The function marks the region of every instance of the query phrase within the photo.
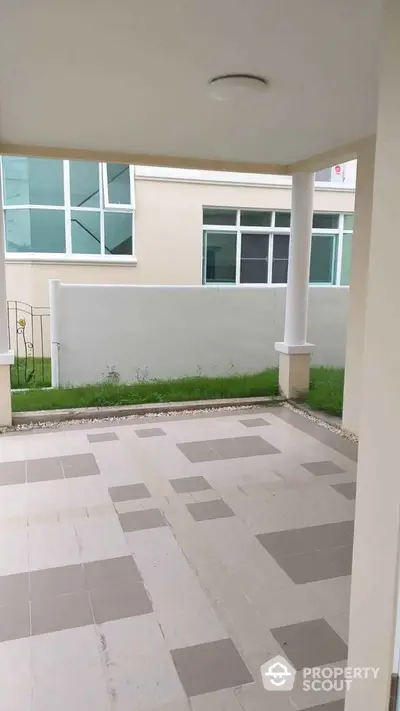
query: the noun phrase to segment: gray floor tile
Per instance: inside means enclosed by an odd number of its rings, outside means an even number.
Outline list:
[[[239,420],[240,423],[249,428],[254,427],[267,426],[271,424],[271,423],[262,418],[248,418],[250,419]]]
[[[154,428],[149,428],[145,429],[135,430],[135,434],[140,438],[145,438],[157,436],[164,436],[166,435],[165,431],[160,428],[156,427]]]
[[[70,593],[81,592],[85,590],[85,579],[83,569],[81,565],[71,565],[34,571],[30,573],[31,600],[57,595]]]
[[[346,700],[342,699],[320,705],[306,708],[308,709],[303,709],[303,711],[344,711],[345,705],[344,707],[345,701]]]
[[[103,433],[89,434],[87,436],[88,441],[91,443],[106,442],[111,441],[118,440],[118,435],[114,432],[107,432]]]
[[[334,547],[349,546],[353,543],[354,525],[354,521],[346,521],[336,523],[305,527],[258,535],[257,538],[266,550],[279,562],[279,556],[292,555],[314,551],[322,551]]]
[[[132,584],[108,585],[94,589],[90,591],[90,596],[95,622],[99,624],[109,621],[146,614],[152,612],[152,605],[142,582],[137,582]]]
[[[340,577],[350,575],[352,566],[352,547],[339,547],[321,551],[314,551],[297,555],[287,556],[283,556],[276,559],[279,565],[292,580],[297,584],[301,584]]]
[[[56,457],[48,457],[50,458],[33,459],[27,460],[27,482],[29,483],[62,479],[63,477],[63,472],[61,466],[60,458]]]
[[[302,466],[315,476],[321,476],[337,474],[344,473],[344,470],[332,461],[320,461],[318,462],[302,463]]]
[[[200,521],[230,517],[235,515],[228,505],[222,499],[215,499],[217,500],[187,504],[187,508],[196,521]]]
[[[317,619],[277,628],[271,630],[272,634],[289,660],[298,671],[306,667],[316,667],[347,659],[347,646],[339,636],[324,619]]]
[[[82,454],[78,454],[63,456],[61,458],[62,467],[65,478],[70,478],[86,476],[99,475],[100,471],[93,453],[84,453]]]
[[[141,581],[141,576],[136,564],[132,556],[124,556],[124,557],[108,559],[84,563],[83,567],[86,584],[88,590],[114,583],[118,585],[124,583],[133,583]]]
[[[93,624],[93,619],[89,603],[88,592],[75,593],[48,597],[32,600],[31,607],[32,634],[41,634]]]
[[[184,455],[193,463],[240,458],[272,454],[278,453],[280,451],[257,434],[253,436],[228,438],[200,441],[178,443],[177,446]]]
[[[204,694],[253,682],[253,678],[231,640],[225,639],[209,643],[172,650],[171,655],[181,682],[186,692],[189,697]]]
[[[129,501],[130,500],[148,498],[150,497],[150,493],[144,483],[135,483],[137,484],[122,485],[109,488],[109,493],[113,502]]]
[[[119,519],[124,532],[129,532],[154,528],[165,526],[168,525],[160,510],[156,509],[148,509],[146,510],[142,510],[124,513],[119,515]]]
[[[356,482],[348,482],[350,483],[345,483],[334,485],[332,485],[332,488],[349,500],[354,500],[356,497]]]
[[[29,600],[29,573],[20,573],[4,576],[0,576],[0,606]]]
[[[212,488],[206,479],[202,476],[194,476],[190,477],[184,477],[170,480],[170,483],[174,489],[178,493],[188,493],[201,491],[206,490]]]
[[[7,485],[21,484],[26,482],[26,461],[13,461],[9,462],[4,462],[0,463],[0,486]]]
[[[25,601],[0,607],[0,642],[28,637],[30,636],[30,621],[29,602]]]
[[[358,444],[314,423],[301,415],[285,407],[276,407],[273,411],[274,416],[278,417],[287,423],[312,437],[319,442],[344,455],[353,461],[357,461],[358,448]]]

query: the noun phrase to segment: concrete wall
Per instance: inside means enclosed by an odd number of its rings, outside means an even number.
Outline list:
[[[56,278],[65,283],[110,284],[151,284],[156,285],[187,284],[192,285],[201,284],[202,254],[202,205],[250,208],[291,209],[291,186],[287,179],[285,185],[245,184],[230,184],[214,181],[171,178],[161,177],[146,177],[146,170],[143,175],[135,180],[136,204],[136,252],[137,262],[108,264],[90,261],[90,257],[81,257],[69,263],[66,258],[58,256],[44,262],[27,256],[8,257],[6,266],[7,298],[24,301],[34,306],[48,306],[48,280]],[[314,202],[314,210],[337,212],[352,212],[354,207],[354,191],[339,188],[321,189],[316,188]],[[161,171],[160,176],[169,174]]]
[[[59,355],[60,384],[80,384],[104,380],[111,369],[115,370],[125,382],[139,379],[172,378],[202,374],[209,376],[253,372],[278,364],[274,344],[283,338],[285,295],[286,287],[134,287],[71,285],[59,285],[56,309],[56,333],[60,344]],[[313,362],[317,364],[344,366],[346,317],[348,288],[310,287],[309,339],[316,344]]]

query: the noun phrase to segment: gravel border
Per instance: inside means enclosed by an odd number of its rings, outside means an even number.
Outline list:
[[[282,406],[289,409],[305,418],[338,435],[355,443],[358,443],[359,439],[357,435],[341,427],[333,425],[332,423],[323,419],[323,415],[319,412],[308,409],[304,409],[300,406],[297,406],[289,402],[283,402]]]
[[[148,419],[171,417],[178,415],[195,415],[205,413],[252,410],[263,405],[241,405],[204,408],[192,409],[142,413],[133,415],[106,417],[97,418],[93,417],[64,420],[40,422],[33,422],[13,425],[9,427],[0,428],[0,435],[5,435],[13,433],[36,430],[61,429],[67,429],[71,426],[90,424],[97,424],[127,422]],[[274,402],[269,404],[274,407]],[[269,405],[266,402],[264,407]],[[279,402],[276,406],[280,406]]]

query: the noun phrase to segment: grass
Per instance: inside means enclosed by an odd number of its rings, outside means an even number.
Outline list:
[[[109,406],[198,400],[218,398],[229,398],[259,396],[270,396],[278,394],[278,369],[269,369],[259,373],[247,375],[209,378],[203,377],[190,377],[177,380],[141,382],[142,383],[120,385],[105,383],[76,387],[68,387],[50,390],[31,389],[25,392],[13,392],[12,397],[13,411],[49,410],[53,409]]]
[[[319,367],[311,369],[311,378],[310,389],[304,401],[308,406],[316,410],[320,410],[333,415],[341,417],[343,405],[344,369]]]
[[[39,388],[51,386],[51,362],[50,358],[36,358],[29,357],[27,358],[16,358],[14,363],[11,367],[11,388]]]
[[[12,367],[12,379],[13,387],[28,387],[27,392],[14,392],[12,396],[13,411],[49,410],[53,409],[93,407],[199,400],[218,398],[229,398],[259,396],[272,396],[278,394],[278,369],[269,369],[256,374],[216,378],[194,377],[165,381],[153,381],[121,385],[106,383],[76,387],[68,387],[50,390],[38,389],[50,385],[50,359],[45,359],[43,377],[41,363],[36,365],[35,374],[25,385],[22,384],[25,373],[25,365],[22,359]],[[311,379],[310,390],[303,401],[311,408],[339,416],[342,414],[344,373],[343,369],[315,367],[311,369]],[[18,367],[20,374],[20,386],[16,385]],[[34,363],[28,363],[28,375]]]

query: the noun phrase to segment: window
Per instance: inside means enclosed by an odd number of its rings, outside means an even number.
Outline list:
[[[133,257],[134,241],[133,166],[119,164],[103,164],[81,161],[67,161],[18,157],[2,157],[2,163],[7,252],[48,255],[85,256],[118,260]]]
[[[291,216],[289,211],[253,210],[255,209],[235,210],[228,208],[204,207],[203,212],[204,236],[203,241],[203,283],[258,284],[287,284],[290,236],[289,232]],[[325,213],[314,213],[313,224],[310,269],[310,283],[322,285],[347,285],[349,280],[349,271],[353,214]]]
[[[236,273],[236,241],[237,237],[235,232],[210,232],[206,231],[204,234],[204,248],[205,254],[204,267],[205,271],[203,280],[207,283],[235,283]]]
[[[289,234],[273,234],[273,252],[272,275],[272,283],[287,283],[288,262],[289,252],[289,242],[290,238]]]
[[[271,221],[272,213],[268,211],[254,210],[240,210],[240,224],[243,226],[271,226]]]
[[[242,232],[241,239],[241,253],[240,276],[240,282],[245,284],[254,283],[258,283],[263,284],[268,283],[268,266],[269,238],[269,234]]]
[[[5,222],[7,251],[15,253],[28,252],[36,253],[49,252],[60,254],[65,253],[65,224],[63,212],[54,210],[28,209],[5,210]]]
[[[236,210],[223,209],[211,208],[203,208],[203,224],[208,225],[236,225],[237,214]]]
[[[341,272],[340,285],[349,285],[350,281],[350,275],[351,253],[351,247],[352,237],[351,233],[347,233],[343,235],[342,259],[341,268]]]
[[[319,229],[337,229],[339,221],[339,214],[325,213],[314,213],[312,227]]]
[[[310,277],[309,279],[311,284],[335,284],[336,248],[337,236],[326,234],[312,234],[312,241],[310,267]]]
[[[318,181],[331,182],[332,178],[332,169],[330,168],[326,168],[320,170],[315,173],[315,180]]]

